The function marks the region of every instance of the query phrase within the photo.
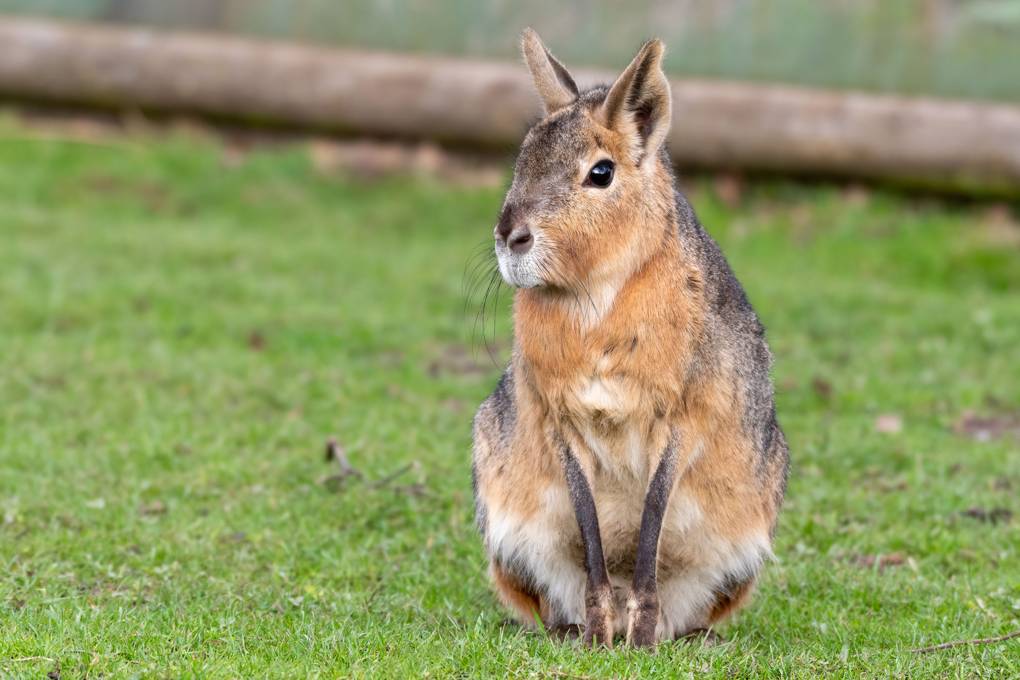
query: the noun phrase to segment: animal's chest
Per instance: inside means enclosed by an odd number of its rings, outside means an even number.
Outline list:
[[[578,376],[571,384],[565,399],[565,408],[577,441],[574,446],[595,457],[597,471],[612,478],[628,477],[642,482],[648,478],[648,468],[656,441],[661,438],[653,399],[643,383],[624,371],[615,371],[596,360],[589,371]]]
[[[635,417],[640,415],[641,387],[623,375],[593,371],[577,378],[572,385],[568,408],[576,419],[590,422],[594,425],[609,428],[624,425]]]

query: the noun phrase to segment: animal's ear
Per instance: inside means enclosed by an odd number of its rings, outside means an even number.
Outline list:
[[[522,36],[522,51],[538,92],[543,102],[546,114],[550,114],[574,102],[578,94],[578,89],[572,77],[565,67],[550,53],[534,30],[526,28]]]
[[[660,40],[654,39],[645,43],[627,68],[612,85],[601,109],[602,121],[608,127],[632,137],[641,150],[640,158],[654,157],[665,139],[669,129],[671,118],[671,97],[669,84],[662,68],[664,46]]]

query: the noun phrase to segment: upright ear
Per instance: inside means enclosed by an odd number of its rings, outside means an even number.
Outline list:
[[[578,94],[578,89],[573,79],[565,67],[548,51],[535,31],[527,27],[522,34],[522,51],[538,92],[544,104],[546,114],[550,114],[574,102]]]
[[[611,87],[601,110],[603,123],[609,128],[633,137],[642,152],[641,158],[654,157],[666,138],[671,120],[671,97],[669,83],[662,69],[664,49],[661,40],[653,39],[645,43],[631,63]]]

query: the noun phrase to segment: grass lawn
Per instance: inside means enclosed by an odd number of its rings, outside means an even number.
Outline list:
[[[302,146],[256,151],[239,161],[214,141],[180,134],[88,143],[39,136],[9,120],[0,121],[0,677],[41,677],[58,669],[63,677],[477,677],[1014,676],[1020,675],[1020,639],[918,655],[909,649],[946,641],[1002,635],[1020,626],[1020,227],[1005,211],[853,190],[767,182],[735,195],[708,181],[694,181],[690,194],[704,222],[721,243],[768,328],[776,362],[779,415],[790,442],[794,466],[773,562],[751,607],[720,630],[728,642],[714,648],[688,643],[662,645],[655,654],[626,650],[588,652],[509,625],[488,589],[470,496],[470,417],[501,371],[480,346],[479,295],[464,310],[464,264],[489,235],[501,197],[499,188],[462,188],[408,177],[364,183],[316,170]],[[484,325],[502,363],[509,331],[506,291]],[[338,480],[322,449],[334,434],[363,477]]]

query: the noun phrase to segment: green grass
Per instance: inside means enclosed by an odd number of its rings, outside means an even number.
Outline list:
[[[477,301],[464,309],[461,272],[473,249],[487,239],[501,196],[499,189],[464,189],[406,177],[368,184],[318,173],[301,147],[256,152],[236,166],[213,141],[177,136],[94,144],[36,138],[10,122],[0,122],[0,677],[40,677],[59,666],[64,677],[417,677],[794,676],[1004,676],[1020,674],[1020,640],[915,656],[909,648],[955,639],[999,635],[1020,627],[1020,536],[1018,518],[993,524],[961,514],[970,507],[1020,511],[1020,442],[1008,435],[984,443],[952,430],[964,411],[1000,418],[1020,413],[1020,228],[988,208],[781,183],[753,186],[734,207],[722,203],[709,182],[695,182],[690,194],[765,320],[776,356],[779,414],[790,441],[794,464],[776,552],[753,605],[723,629],[724,646],[664,645],[654,654],[625,650],[589,652],[508,626],[486,585],[482,550],[473,525],[469,467],[469,418],[500,372],[472,340]],[[366,479],[331,485],[321,449],[334,433]],[[885,413],[903,419],[899,433],[876,432],[875,419]],[[904,560],[887,568],[863,566],[867,556],[896,554]],[[506,293],[496,309],[495,335],[507,339]],[[413,466],[383,486],[372,484],[409,464]]]

